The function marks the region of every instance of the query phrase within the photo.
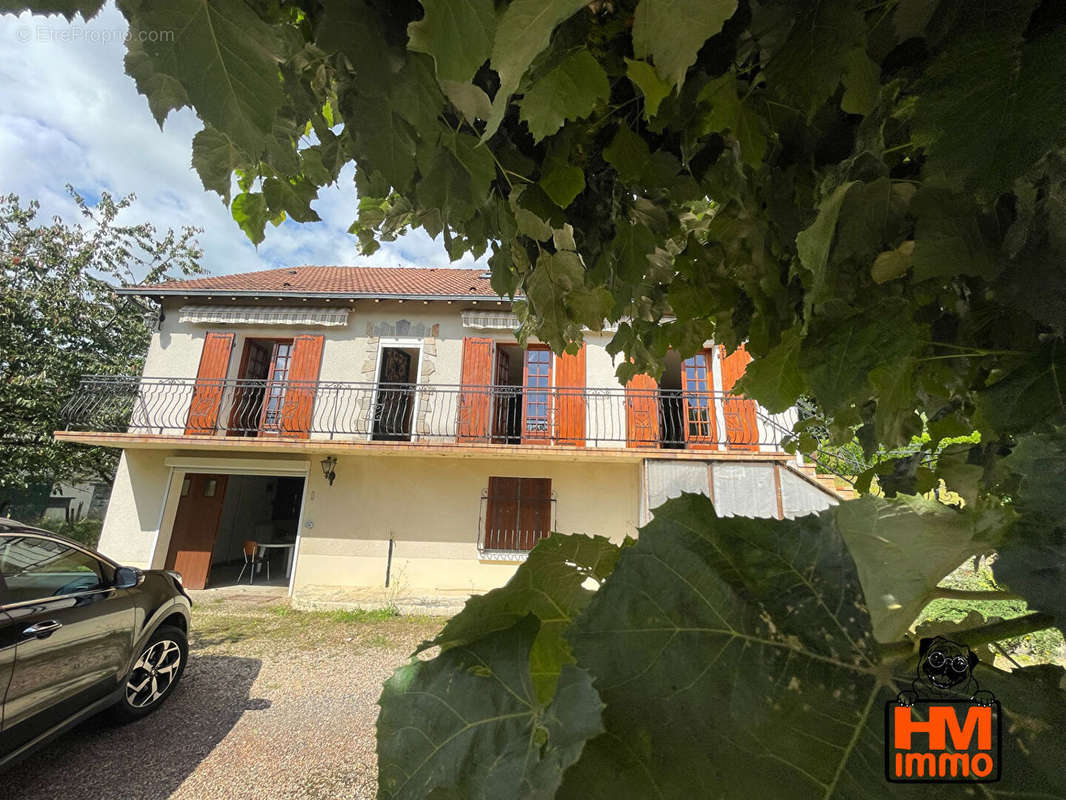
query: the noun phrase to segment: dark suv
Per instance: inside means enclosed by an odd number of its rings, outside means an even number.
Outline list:
[[[154,711],[175,688],[187,662],[187,631],[191,604],[176,572],[146,571],[122,566],[69,538],[0,518],[0,769],[49,739],[105,708],[118,721],[131,721]]]

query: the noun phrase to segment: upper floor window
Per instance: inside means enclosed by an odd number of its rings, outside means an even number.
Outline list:
[[[231,432],[241,435],[255,435],[261,432],[277,432],[280,427],[281,416],[293,354],[293,339],[255,339],[246,339],[238,372],[239,383],[236,388],[230,426]]]

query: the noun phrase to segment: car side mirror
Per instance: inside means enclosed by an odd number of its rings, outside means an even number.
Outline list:
[[[144,579],[144,572],[139,569],[131,567],[122,566],[117,568],[113,585],[114,589],[129,589],[138,586]]]

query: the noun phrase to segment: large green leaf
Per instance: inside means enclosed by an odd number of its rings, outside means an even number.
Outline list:
[[[938,583],[968,558],[989,552],[998,544],[1005,521],[1002,515],[980,516],[972,512],[963,512],[920,497],[900,495],[892,502],[871,496],[842,504],[834,511],[835,523],[856,565],[876,639],[887,643],[901,639],[923,608],[932,600]]]
[[[460,613],[450,619],[444,628],[433,640],[423,643],[416,653],[437,645],[445,650],[472,642],[490,633],[511,627],[531,612],[540,620],[540,629],[531,649],[531,673],[538,698],[543,702],[550,700],[561,670],[565,664],[575,662],[562,634],[595,593],[582,585],[591,578],[596,586],[609,575],[618,559],[620,548],[605,538],[579,535],[559,536],[554,535],[540,541],[505,586],[471,598]]]
[[[240,151],[235,147],[226,135],[212,126],[208,125],[194,136],[192,146],[192,164],[197,171],[206,190],[212,190],[218,193],[226,203],[230,201],[232,174],[243,163]]]
[[[635,55],[639,58],[651,57],[658,73],[668,83],[679,86],[684,82],[686,71],[695,63],[698,52],[708,38],[720,32],[724,24],[737,10],[737,0],[639,0],[633,23],[633,46]]]
[[[527,123],[536,142],[554,133],[568,120],[578,119],[589,115],[597,106],[608,98],[610,91],[607,75],[603,68],[587,50],[580,50],[561,61],[557,66],[533,84],[520,103],[521,119]]]
[[[80,14],[85,21],[90,21],[101,9],[105,4],[105,0],[44,0],[33,4],[33,13],[40,15],[62,14],[68,21],[72,21],[75,15]],[[15,2],[11,0],[0,0],[0,12],[19,12],[27,6],[24,2]]]
[[[160,3],[137,0],[124,0],[119,4],[130,23],[132,35],[139,39],[138,51],[147,58],[154,73],[179,83],[202,119],[224,133],[248,155],[258,155],[273,136],[275,117],[284,99],[278,65],[287,55],[283,40],[274,27],[267,24],[242,0],[176,0]],[[138,81],[138,90],[152,98],[153,93],[165,92],[168,105],[175,101],[165,86],[148,79]],[[170,31],[174,35],[167,37],[158,36],[158,31]],[[140,37],[142,31],[157,34]]]
[[[672,88],[671,84],[662,80],[651,64],[640,60],[626,59],[627,67],[626,73],[629,78],[640,90],[644,97],[644,117],[650,119],[656,115],[659,107],[663,100],[670,95]]]
[[[562,22],[572,16],[588,4],[582,0],[515,0],[505,7],[498,22],[490,63],[500,76],[500,85],[493,99],[492,111],[483,134],[485,140],[492,136],[500,126],[512,94],[517,90],[522,77],[538,54],[547,47],[553,30]]]
[[[553,254],[543,252],[537,260],[536,269],[527,282],[527,297],[543,320],[541,339],[560,350],[565,344],[570,323],[566,310],[567,300],[571,292],[582,287],[584,283],[584,269],[579,255],[572,251],[560,251]]]
[[[426,12],[422,19],[408,26],[408,49],[432,55],[436,65],[436,74],[441,81],[467,82],[473,77],[477,69],[489,58],[495,33],[496,18],[492,0],[420,0]]]
[[[604,702],[605,733],[588,743],[579,761],[568,771],[558,797],[567,800],[706,797],[849,798],[891,798],[902,791],[884,780],[884,705],[910,684],[912,671],[893,677],[893,669],[879,660],[856,569],[833,522],[835,510],[791,521],[716,517],[707,498],[685,495],[660,507],[633,547],[624,550],[615,570],[569,634],[579,664],[590,670]],[[1001,700],[1006,714],[1003,781],[987,787],[989,796],[1066,796],[1066,784],[1056,765],[1066,754],[1063,738],[1047,735],[1066,714],[1066,698],[1057,683],[1064,673],[1056,667],[1012,677],[980,665],[976,677]],[[957,787],[922,787],[922,797],[957,797]]]
[[[1054,614],[1060,628],[1066,629],[1066,494],[1066,427],[1059,426],[1044,434],[1020,437],[1014,449],[1005,461],[1005,466],[1017,477],[1018,489],[1014,505],[1020,516],[1019,522],[1004,542],[994,566],[995,575],[1015,592],[1024,595],[1031,607]]]
[[[797,326],[783,333],[779,344],[764,356],[753,360],[747,367],[745,373],[735,387],[735,391],[754,398],[771,413],[780,413],[792,407],[805,388],[802,374],[799,369],[798,358],[802,342],[802,333]]]
[[[916,193],[912,208],[917,219],[913,255],[914,279],[919,281],[935,277],[950,277],[958,275],[971,275],[992,279],[997,271],[994,253],[987,243],[979,225],[977,210],[972,200],[941,188],[927,187]]]
[[[853,80],[849,67],[856,47],[863,47],[866,30],[860,13],[850,0],[827,0],[816,4],[806,4],[805,13],[783,15],[783,19],[793,22],[788,37],[773,53],[765,71],[771,90],[784,102],[810,117],[840,86],[842,79]]]
[[[586,740],[602,731],[601,714],[602,705],[587,673],[570,664],[562,668],[554,698],[548,705],[537,701],[529,668],[530,650],[538,634],[538,619],[531,613],[510,627],[484,636],[472,644],[453,646],[431,661],[416,660],[397,670],[384,686],[377,726],[380,798],[421,800],[437,790],[447,797],[490,799],[508,797],[548,800],[554,796],[564,770],[578,758]]]
[[[995,192],[1008,189],[1014,180],[1066,136],[1066,86],[1056,77],[1066,72],[1066,30],[1051,30],[1026,42],[1026,30],[1037,0],[1011,0],[983,5],[981,13],[965,14],[952,42],[932,64],[918,87],[915,115],[915,141],[926,146],[931,173],[965,174],[972,185]]]
[[[1066,412],[1066,347],[1061,341],[1051,340],[994,383],[978,392],[976,403],[980,419],[986,426],[999,433],[1018,433],[1026,431],[1051,416]]]

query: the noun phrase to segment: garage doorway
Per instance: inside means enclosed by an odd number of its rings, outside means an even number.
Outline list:
[[[304,477],[258,475],[187,473],[182,480],[181,491],[164,566],[181,572],[186,589],[202,589],[235,584],[239,576],[242,583],[264,584],[286,586],[292,569],[305,481]],[[249,574],[250,568],[241,573],[246,542],[255,542],[257,555],[270,561],[269,581],[266,570],[260,567],[252,578]]]

